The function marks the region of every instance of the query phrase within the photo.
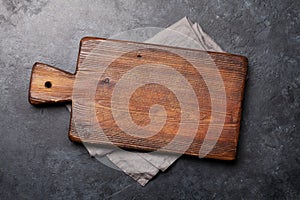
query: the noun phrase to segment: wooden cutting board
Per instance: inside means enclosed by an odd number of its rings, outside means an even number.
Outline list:
[[[72,111],[69,132],[69,137],[72,141],[99,144],[115,145],[122,148],[150,151],[163,151],[226,160],[231,160],[235,159],[241,119],[242,102],[247,70],[247,59],[241,56],[224,53],[206,52],[195,50],[132,42],[87,37],[81,40],[76,72],[72,74],[41,63],[36,63],[32,70],[29,92],[29,102],[34,105],[43,104],[72,102]]]

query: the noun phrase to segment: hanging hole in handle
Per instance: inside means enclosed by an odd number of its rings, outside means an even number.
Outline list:
[[[52,83],[50,81],[46,81],[44,85],[46,89],[47,88],[51,88],[52,87]]]
[[[140,58],[143,56],[140,54],[138,54],[137,57]]]

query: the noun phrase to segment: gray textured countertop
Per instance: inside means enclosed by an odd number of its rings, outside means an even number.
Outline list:
[[[299,62],[300,30],[300,1],[281,0],[255,1],[248,0],[240,1],[144,1],[84,1],[12,0],[0,0],[0,159],[0,199],[74,199],[78,198],[95,199],[111,198],[116,199],[250,199],[300,199],[300,161],[299,157],[300,121],[300,67]],[[149,26],[165,27],[175,22],[187,15],[192,21],[199,22],[207,33],[211,35],[225,51],[247,56],[249,60],[249,77],[246,87],[242,122],[237,161],[229,162],[182,157],[165,173],[161,173],[144,188],[121,172],[108,168],[90,157],[83,146],[70,142],[67,136],[70,115],[63,106],[35,108],[27,102],[30,73],[33,63],[39,61],[74,73],[80,39],[85,36],[108,37],[116,33],[134,28]]]

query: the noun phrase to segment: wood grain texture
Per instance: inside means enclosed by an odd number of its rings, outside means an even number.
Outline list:
[[[150,151],[154,151],[164,147],[173,140],[180,127],[180,122],[182,116],[180,99],[167,87],[161,84],[150,83],[140,87],[132,93],[128,105],[112,100],[113,92],[121,78],[128,72],[138,66],[149,65],[159,66],[160,65],[169,66],[184,77],[192,87],[199,103],[199,126],[195,136],[191,136],[192,128],[186,125],[183,133],[175,144],[162,150],[168,152],[181,153],[177,150],[193,137],[191,143],[184,154],[198,156],[199,151],[205,140],[215,140],[206,136],[208,129],[217,131],[222,128],[221,134],[215,146],[206,157],[225,160],[231,160],[235,158],[240,126],[242,101],[247,69],[247,61],[246,57],[222,53],[209,52],[205,53],[193,50],[130,42],[119,41],[96,38],[84,38],[81,42],[76,74],[70,74],[43,64],[36,64],[33,69],[29,97],[30,103],[35,104],[72,101],[72,115],[70,124],[69,137],[72,141],[100,144],[113,144],[123,148],[127,148]],[[166,123],[155,135],[143,138],[128,134],[119,127],[115,120],[112,109],[116,110],[120,113],[128,111],[133,122],[139,126],[146,127],[151,123],[149,112],[152,105],[163,105],[166,116]],[[217,81],[217,76],[210,66],[210,60],[214,62],[222,78],[227,96],[221,101],[226,103],[226,111],[218,114],[225,117],[224,125],[215,120],[216,112],[212,113],[212,102],[221,97],[221,89],[208,90],[207,79],[211,82]],[[193,61],[202,63],[202,69],[206,74],[204,78],[187,59],[181,57],[181,52],[189,56]],[[108,139],[109,143],[92,130],[91,126],[100,126]],[[175,80],[170,85],[178,88],[177,90],[184,93],[185,86]],[[112,61],[99,77],[93,75],[111,59]],[[161,71],[161,68],[156,68],[162,78],[170,81],[167,71]],[[93,120],[87,112],[91,109],[89,105],[93,105],[97,117]],[[80,79],[80,89],[73,90],[74,83]],[[144,78],[150,75],[145,72],[140,74],[137,79]],[[192,105],[192,98],[186,98],[187,106]],[[95,95],[88,96],[88,92],[95,89]],[[45,84],[48,80],[52,86],[48,89]],[[155,117],[160,117],[162,112],[155,113]],[[96,80],[89,80],[81,77],[89,77]],[[158,127],[154,125],[149,128],[154,130]],[[72,99],[73,91],[80,91],[75,94]],[[221,108],[221,102],[215,106]],[[117,107],[111,108],[114,103]],[[203,55],[208,55],[209,59]]]
[[[72,91],[75,75],[50,66],[45,64],[39,63],[35,63],[32,70],[30,85],[29,92],[29,102],[35,105],[48,103],[62,103],[71,102]]]

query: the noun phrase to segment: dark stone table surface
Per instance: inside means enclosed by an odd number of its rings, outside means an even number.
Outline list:
[[[0,199],[300,199],[300,160],[299,156],[300,122],[300,0],[244,0],[228,1],[224,0],[176,1],[142,1],[124,0],[120,1],[68,0],[0,0]],[[161,173],[145,187],[142,187],[125,174],[107,167],[90,157],[83,146],[70,142],[67,136],[70,115],[64,106],[56,106],[38,108],[30,105],[27,100],[30,75],[33,62],[40,61],[74,73],[80,39],[85,36],[109,37],[119,32],[135,28],[151,26],[166,27],[187,15],[192,21],[199,22],[207,33],[213,38],[228,52],[247,56],[249,60],[249,70],[243,107],[243,115],[237,160],[233,162],[228,162],[186,157],[182,157],[165,173]]]

